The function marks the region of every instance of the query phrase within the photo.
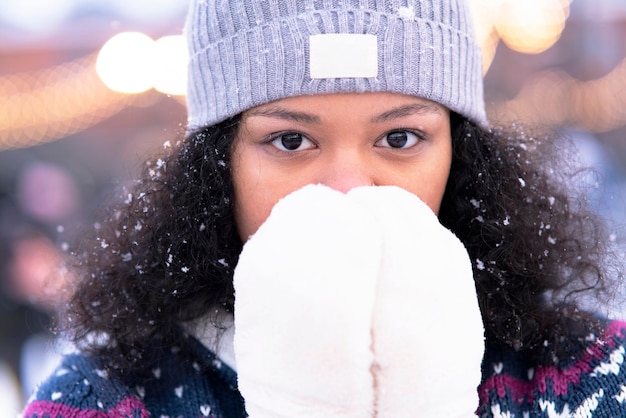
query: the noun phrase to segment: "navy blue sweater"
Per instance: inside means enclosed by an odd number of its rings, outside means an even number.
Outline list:
[[[67,356],[61,366],[38,390],[24,412],[24,418],[87,418],[154,417],[158,418],[193,417],[234,418],[245,417],[244,402],[236,387],[236,373],[193,337],[188,337],[181,346],[165,351],[147,377],[125,382],[112,378],[96,360],[77,353]],[[477,414],[481,417],[505,418],[612,417],[626,417],[626,365],[624,360],[626,343],[626,321],[608,323],[604,335],[590,336],[586,349],[562,366],[532,364],[524,353],[504,347],[487,347],[483,368],[483,380],[477,392]]]
[[[193,337],[187,337],[181,346],[172,347],[164,352],[146,377],[128,378],[123,381],[112,377],[96,359],[80,354],[67,355],[52,376],[40,386],[24,412],[24,418],[96,418],[149,417],[164,418],[193,417],[232,418],[246,417],[243,400],[237,388],[236,373]]]

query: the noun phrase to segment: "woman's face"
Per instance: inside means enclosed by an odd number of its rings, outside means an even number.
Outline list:
[[[354,187],[392,185],[400,187],[416,195],[437,214],[443,196],[451,164],[451,136],[449,111],[443,106],[425,99],[393,93],[344,93],[286,98],[262,105],[244,112],[236,135],[231,162],[235,195],[235,215],[240,237],[245,242],[268,217],[272,208],[279,199],[308,184],[322,184],[345,193]]]

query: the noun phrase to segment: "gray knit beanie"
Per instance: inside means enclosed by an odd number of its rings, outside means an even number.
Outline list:
[[[475,41],[470,13],[465,0],[191,0],[185,31],[190,51],[189,80],[187,98],[189,131],[214,124],[255,106],[286,97],[341,92],[394,92],[418,96],[437,102],[483,126],[487,126],[483,97],[481,52]]]

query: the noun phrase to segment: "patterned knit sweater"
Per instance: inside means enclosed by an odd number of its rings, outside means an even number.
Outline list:
[[[79,354],[68,354],[54,373],[38,389],[24,411],[23,418],[144,418],[148,417],[163,418],[193,417],[228,418],[246,417],[243,400],[237,389],[235,372],[192,336],[188,336],[180,346],[166,351],[153,367],[148,377],[132,379],[123,383],[109,374],[94,358]]]
[[[236,388],[236,373],[193,337],[188,337],[182,347],[173,347],[154,367],[150,378],[123,384],[110,376],[94,359],[78,354],[69,355],[53,375],[42,384],[24,411],[24,418],[143,417],[171,418],[178,417],[246,417],[243,400]],[[589,338],[586,350],[560,367],[531,365],[522,352],[492,347],[487,348],[483,365],[483,381],[478,389],[479,405],[476,413],[481,417],[507,418],[562,417],[626,417],[626,367],[624,360],[626,341],[626,321],[608,323],[604,335]]]
[[[511,350],[497,349],[488,346],[483,364],[483,381],[479,389],[480,406],[477,413],[481,417],[508,418],[532,418],[536,417],[557,418],[571,417],[576,418],[598,417],[609,418],[626,417],[626,365],[624,361],[626,342],[626,322],[615,321],[608,324],[603,336],[589,336],[586,349],[576,357],[563,361],[561,366],[536,366],[528,361],[524,353]]]

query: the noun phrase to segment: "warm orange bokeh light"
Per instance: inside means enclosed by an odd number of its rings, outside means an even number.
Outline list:
[[[181,36],[168,36],[155,41],[140,33],[134,33],[133,38],[143,40],[142,54],[149,54],[139,61],[145,64],[136,72],[138,65],[130,65],[138,56],[125,34],[120,34],[103,47],[99,55],[95,53],[80,59],[43,70],[0,77],[0,150],[27,147],[58,139],[88,128],[141,101],[141,96],[135,93],[154,88],[161,93],[171,95],[183,105],[186,83],[187,49]],[[621,63],[614,71],[598,80],[581,82],[563,73],[550,72],[541,74],[524,86],[516,98],[505,103],[491,104],[490,112],[500,114],[506,110],[512,117],[521,116],[553,125],[572,124],[597,132],[607,131],[626,125],[626,98],[616,93],[624,90],[626,83],[626,63]],[[477,38],[483,52],[483,73],[487,73],[500,41],[517,52],[535,54],[550,48],[560,37],[569,14],[571,0],[469,0],[474,19]]]
[[[569,1],[559,0],[502,0],[499,19],[496,27],[503,42],[512,49],[521,53],[536,54],[544,51],[553,46],[560,37],[569,14]]]

